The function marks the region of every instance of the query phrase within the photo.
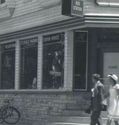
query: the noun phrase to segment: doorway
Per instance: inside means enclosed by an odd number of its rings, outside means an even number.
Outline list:
[[[104,52],[104,56],[103,59],[104,57],[103,66],[103,77],[105,77],[109,74],[112,74],[113,73],[117,75],[118,77],[119,75],[119,52]]]
[[[108,81],[107,76],[109,74],[113,74],[113,73],[117,75],[118,77],[119,75],[119,52],[104,52],[103,55],[103,82],[105,86],[105,92],[106,90],[108,93],[109,86],[108,82],[107,79]]]

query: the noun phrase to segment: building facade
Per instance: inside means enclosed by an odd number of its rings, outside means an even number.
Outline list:
[[[1,0],[0,3],[0,99],[3,100],[6,98],[14,98],[14,104],[19,110],[22,116],[19,125],[32,124],[38,123],[45,124],[47,121],[49,116],[56,115],[61,115],[66,108],[67,104],[73,104],[71,105],[79,104],[80,110],[84,110],[88,106],[90,99],[90,88],[92,87],[91,78],[92,73],[100,73],[102,77],[106,77],[107,74],[111,73],[115,73],[118,75],[119,71],[118,67],[119,61],[118,57],[119,55],[119,42],[118,44],[119,36],[119,8],[116,0],[111,2],[108,0],[87,0],[83,1],[82,10],[82,16],[67,16],[62,14],[62,7],[63,1],[59,0]],[[0,103],[2,104],[2,100]],[[106,83],[105,81],[102,82]]]

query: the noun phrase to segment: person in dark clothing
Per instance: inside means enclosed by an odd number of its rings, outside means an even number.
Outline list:
[[[90,106],[91,110],[91,121],[90,125],[102,125],[101,117],[100,117],[102,109],[102,105],[103,97],[104,93],[103,95],[104,91],[104,87],[102,83],[100,81],[100,75],[98,74],[93,74],[92,77],[92,81],[94,85],[94,86],[91,90],[91,95],[92,93],[91,98],[91,108]]]

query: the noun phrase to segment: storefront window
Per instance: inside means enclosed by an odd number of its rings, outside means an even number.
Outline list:
[[[86,80],[87,78],[86,79],[87,67],[87,62],[86,64],[87,58],[87,39],[88,35],[87,37],[87,32],[81,31],[79,32],[75,32],[74,48],[74,89],[82,89],[82,90],[86,89]]]
[[[20,63],[21,61],[20,66],[20,88],[23,89],[36,89],[37,87],[37,52],[38,42],[38,38],[36,37],[34,38],[27,39],[21,40],[20,39],[21,49],[21,58],[20,58],[21,60]]]
[[[15,76],[15,43],[9,43],[7,44],[1,45],[1,78],[0,76],[1,81],[0,88],[3,89],[12,89],[14,88]]]
[[[43,38],[43,86],[42,84],[43,89],[58,89],[63,88],[64,74],[64,33],[60,33],[58,34],[51,35],[45,36]]]

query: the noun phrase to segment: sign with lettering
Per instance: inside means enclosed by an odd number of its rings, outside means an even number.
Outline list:
[[[71,16],[75,16],[82,17],[83,15],[83,1],[79,0],[62,0],[62,14],[64,15]]]
[[[71,15],[79,16],[83,16],[83,1],[77,0],[72,0],[71,7]]]
[[[56,33],[58,34],[47,35],[43,37],[43,42],[53,42],[60,41],[64,41],[64,33]]]
[[[3,44],[2,46],[2,50],[14,49],[15,47],[15,42],[13,42],[11,43]]]
[[[21,45],[23,46],[34,45],[38,42],[38,38],[36,37],[32,37],[34,38],[31,38],[20,40]]]

